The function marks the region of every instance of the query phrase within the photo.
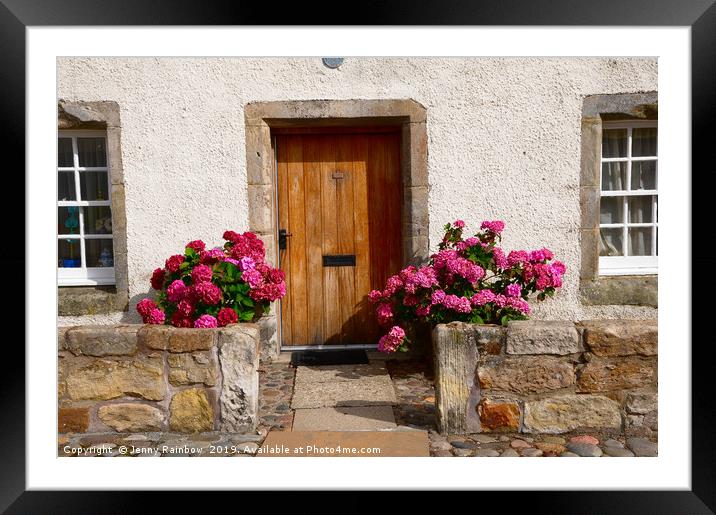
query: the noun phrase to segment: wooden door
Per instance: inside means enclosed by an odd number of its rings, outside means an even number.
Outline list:
[[[377,343],[380,333],[374,314],[374,306],[369,303],[367,296],[371,289],[382,289],[388,277],[400,271],[402,258],[401,222],[402,188],[400,169],[400,135],[395,133],[344,133],[334,134],[309,133],[305,134],[284,134],[276,136],[278,179],[279,229],[287,232],[286,243],[279,250],[280,265],[286,274],[287,294],[281,302],[281,324],[282,344],[286,346],[372,344]]]

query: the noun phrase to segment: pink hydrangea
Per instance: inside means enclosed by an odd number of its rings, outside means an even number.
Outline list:
[[[431,304],[433,305],[442,304],[443,301],[446,295],[444,290],[437,290],[432,293],[431,298]]]
[[[417,305],[419,301],[418,300],[417,296],[413,294],[406,294],[403,299],[403,305],[408,306],[413,306]]]
[[[501,248],[495,247],[493,250],[493,260],[495,264],[498,269],[505,269],[510,268],[509,260],[505,257],[504,252]]]
[[[251,290],[250,294],[251,298],[257,301],[267,301],[271,302],[280,299],[285,295],[286,291],[285,283],[273,283],[267,282],[262,284],[258,287]]]
[[[200,263],[209,265],[214,264],[224,259],[225,255],[224,250],[217,247],[207,251],[202,251],[200,254]]]
[[[376,312],[379,324],[384,326],[389,324],[392,320],[394,315],[392,310],[392,306],[388,303],[381,303],[376,310]]]
[[[495,220],[497,221],[483,221],[480,227],[481,230],[486,230],[492,232],[496,234],[500,234],[504,229],[505,225],[503,221]]]
[[[213,271],[211,267],[203,264],[199,264],[192,270],[191,275],[193,283],[196,284],[203,282],[211,281],[213,275]]]
[[[263,261],[265,255],[265,251],[263,243],[254,233],[246,232],[242,234],[238,234],[232,231],[228,231],[224,234],[224,238],[231,242],[231,246],[230,253],[233,258],[240,260],[244,257],[250,257],[257,262]]]
[[[271,282],[277,284],[285,281],[285,271],[278,269],[273,269],[273,268],[268,271],[266,278]]]
[[[238,322],[238,315],[232,308],[224,307],[218,312],[217,317],[218,325],[221,327]]]
[[[173,315],[171,319],[171,323],[174,327],[185,328],[189,328],[193,327],[193,323],[190,317],[184,316],[180,311],[176,311]]]
[[[216,305],[222,300],[222,292],[220,288],[211,282],[205,281],[195,285],[194,290],[199,299],[205,304],[210,305]]]
[[[384,296],[390,296],[394,294],[403,287],[403,283],[398,275],[394,275],[387,280],[386,287],[384,291]]]
[[[185,261],[185,256],[176,254],[172,256],[166,260],[165,265],[166,265],[166,269],[173,273],[178,271],[181,264]]]
[[[194,321],[194,328],[215,328],[219,325],[217,320],[214,316],[207,314],[202,315]]]
[[[465,222],[462,220],[457,220],[453,222],[453,226],[461,229],[465,227]]]
[[[525,251],[519,250],[517,251],[511,251],[508,256],[507,259],[510,267],[529,262],[529,254]]]
[[[454,250],[442,250],[433,256],[433,262],[435,269],[439,271],[443,270],[452,275],[457,275],[462,277],[470,283],[474,284],[485,275],[484,269],[467,259],[462,257]]]
[[[479,239],[473,236],[468,238],[464,240],[464,243],[466,247],[472,247],[477,245],[481,243]]]
[[[506,288],[506,295],[509,297],[520,297],[521,293],[521,286],[518,284],[509,284]]]
[[[442,302],[442,305],[449,309],[451,309],[460,313],[470,313],[472,309],[470,302],[470,300],[465,297],[461,297],[454,295],[450,294],[445,296]]]
[[[144,318],[147,317],[152,310],[158,308],[155,302],[148,298],[145,298],[138,302],[136,309],[139,314]]]
[[[149,324],[159,325],[164,323],[165,319],[165,313],[157,308],[152,308],[144,320],[143,319],[144,323]]]
[[[225,257],[223,260],[223,262],[227,262],[232,264],[238,267],[240,266],[240,262],[237,260],[233,258],[229,257]]]
[[[541,263],[545,261],[551,260],[555,255],[549,249],[543,248],[541,249],[530,252],[529,259],[531,263]]]
[[[429,305],[425,305],[427,306],[418,306],[416,309],[416,315],[421,317],[425,317],[429,315],[431,310],[431,306]]]
[[[493,300],[493,302],[497,307],[502,308],[507,304],[507,297],[501,294],[496,294]]]
[[[489,303],[494,301],[495,295],[493,291],[489,289],[484,289],[479,291],[471,297],[470,301],[472,305],[477,306],[483,306]]]
[[[186,317],[188,317],[194,314],[195,307],[192,301],[188,298],[183,298],[185,299],[180,300],[177,306],[177,312]]]
[[[255,269],[249,269],[243,272],[242,273],[242,280],[247,283],[248,283],[251,288],[257,288],[263,281],[263,276],[259,271]]]
[[[393,326],[388,333],[379,340],[378,349],[381,352],[394,352],[404,343],[405,337],[405,333],[403,329],[398,326]]]
[[[241,271],[252,270],[255,268],[256,264],[255,260],[253,258],[246,256],[245,256],[238,260],[238,265]]]
[[[177,279],[172,282],[166,289],[167,295],[168,300],[172,302],[177,303],[184,298],[187,294],[187,287],[182,280]]]
[[[524,314],[530,314],[530,307],[528,303],[524,300],[520,298],[512,297],[506,298],[505,305],[517,310]]]
[[[377,290],[372,290],[368,295],[369,301],[372,303],[376,303],[382,300],[383,299],[383,295],[381,291]]]
[[[151,279],[151,285],[153,289],[158,290],[162,290],[165,277],[165,270],[162,268],[156,268],[153,272]]]
[[[186,245],[186,248],[190,248],[199,253],[204,250],[205,250],[205,243],[201,240],[193,240]]]
[[[554,272],[555,272],[560,275],[564,275],[566,272],[566,265],[560,261],[554,261],[551,265]]]

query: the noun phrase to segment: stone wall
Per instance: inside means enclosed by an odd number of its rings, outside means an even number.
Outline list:
[[[234,324],[223,328],[211,329],[188,329],[154,325],[77,326],[58,328],[58,433],[125,433],[163,431],[188,433],[214,431],[241,433],[256,430],[258,418],[258,373],[260,329],[256,324]]]
[[[588,429],[632,435],[648,436],[657,431],[657,344],[658,332],[656,320],[589,320],[576,323],[556,321],[518,321],[509,323],[508,327],[479,325],[456,322],[437,326],[433,332],[437,418],[438,427],[442,433],[457,434],[487,432],[558,433]]]

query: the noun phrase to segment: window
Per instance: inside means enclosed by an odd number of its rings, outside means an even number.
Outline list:
[[[657,270],[657,259],[658,223],[657,218],[658,190],[657,121],[604,122],[602,128],[599,225],[599,275],[624,275],[655,274]]]
[[[60,286],[103,285],[115,284],[114,255],[109,170],[107,155],[106,131],[58,131],[57,171],[58,177],[58,280]]]

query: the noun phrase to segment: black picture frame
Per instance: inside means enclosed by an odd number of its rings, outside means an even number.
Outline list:
[[[0,106],[3,148],[11,148],[17,160],[13,169],[25,169],[24,153],[16,150],[25,148],[25,28],[31,26],[118,25],[281,25],[285,24],[332,25],[348,22],[361,25],[558,25],[687,26],[691,28],[692,134],[692,170],[699,170],[699,189],[692,189],[692,235],[708,235],[710,201],[697,202],[697,194],[706,195],[716,171],[711,154],[716,107],[716,0],[559,0],[403,1],[374,3],[370,9],[355,10],[350,16],[344,15],[336,4],[310,5],[298,3],[282,5],[280,9],[268,2],[161,0],[0,0]],[[480,505],[508,495],[510,508],[528,504],[531,512],[570,513],[714,513],[716,509],[716,446],[710,438],[716,433],[716,424],[710,370],[715,362],[713,339],[704,327],[704,338],[697,339],[697,327],[693,324],[693,335],[684,330],[684,341],[661,343],[689,348],[692,339],[692,490],[686,491],[480,492]],[[0,437],[0,509],[10,513],[128,513],[142,510],[147,494],[133,492],[25,491],[25,352],[16,339],[6,338],[3,354]],[[24,246],[14,237],[13,252],[6,250],[0,260],[3,269],[25,268]],[[707,279],[716,262],[709,252],[696,253],[698,241],[692,239],[692,270],[704,272]],[[685,300],[708,316],[711,300],[705,297],[714,287],[693,288],[694,298]],[[9,174],[13,190],[29,193],[20,173]],[[15,292],[25,291],[17,272],[4,278]],[[18,295],[2,301],[5,313],[17,313]],[[187,503],[189,494],[176,492],[165,503]],[[670,236],[681,246],[688,234]],[[301,503],[305,496],[293,494],[292,503]],[[30,324],[29,311],[24,318]]]

